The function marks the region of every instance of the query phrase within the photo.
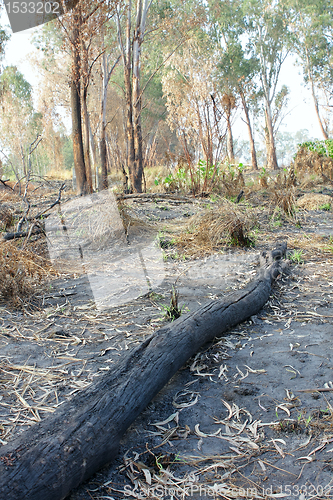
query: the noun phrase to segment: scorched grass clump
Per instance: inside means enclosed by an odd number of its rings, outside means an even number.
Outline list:
[[[190,256],[198,256],[203,255],[209,252],[218,250],[222,246],[230,245],[234,246],[247,247],[254,246],[254,241],[251,237],[251,231],[257,226],[257,221],[251,209],[238,206],[226,199],[224,199],[216,208],[194,216],[190,221],[186,231],[182,232],[176,239],[176,244],[185,252]]]
[[[45,282],[46,278],[54,272],[48,260],[27,249],[19,249],[14,242],[0,242],[0,297],[14,307],[21,307],[30,302],[34,294],[40,290],[41,285]]]

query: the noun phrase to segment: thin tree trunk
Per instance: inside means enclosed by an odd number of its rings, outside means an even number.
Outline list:
[[[107,154],[106,145],[105,132],[105,128],[102,123],[101,127],[100,144],[101,171],[101,186],[102,190],[107,189],[108,189],[107,165]]]
[[[267,67],[262,45],[261,43],[260,52],[261,73],[260,76],[263,87],[263,92],[265,107],[266,126],[267,126],[269,141],[267,149],[267,166],[275,171],[278,167],[275,144],[274,133],[272,121],[271,103],[270,94],[270,89],[268,85],[266,71],[266,66]],[[261,31],[259,27],[260,40],[262,36]]]
[[[116,161],[114,160],[114,156],[112,153],[112,149],[109,138],[107,134],[105,134],[106,151],[107,169],[108,173],[111,173],[111,169],[113,165],[116,169]]]
[[[92,179],[92,172],[90,159],[89,134],[89,116],[88,112],[86,98],[87,100],[87,90],[85,87],[83,94],[84,94],[82,103],[83,119],[84,143],[84,154],[85,164],[87,183],[87,190],[90,194],[93,192]]]
[[[246,123],[248,130],[249,140],[250,144],[251,158],[252,167],[256,170],[258,170],[258,168],[256,152],[252,129],[251,124],[249,111],[245,98],[244,92],[240,85],[239,84],[238,90],[239,88],[239,93],[241,97],[243,108],[245,115],[246,119]]]
[[[102,189],[108,189],[108,180],[107,173],[108,175],[107,162],[106,135],[106,125],[107,127],[106,117],[107,97],[108,85],[113,71],[117,64],[120,59],[120,55],[110,70],[108,68],[108,62],[107,57],[105,52],[104,33],[104,28],[101,33],[102,41],[102,45],[103,53],[101,61],[102,79],[101,109],[101,123],[99,143],[100,143],[101,172],[102,180]],[[118,31],[118,35],[121,41],[121,34],[119,35],[120,24],[119,22]]]
[[[149,8],[152,0],[137,0],[137,7],[135,29],[133,40],[133,50],[132,52],[131,27],[131,14],[132,2],[129,0],[128,3],[126,34],[126,48],[123,43],[119,15],[117,17],[118,34],[119,42],[123,60],[124,70],[125,95],[126,103],[126,128],[127,150],[127,165],[132,189],[136,192],[142,192],[143,166],[142,135],[141,117],[142,105],[142,99],[140,85],[140,63],[141,47],[145,31],[146,21]]]
[[[233,137],[232,133],[231,120],[231,109],[227,110],[227,150],[228,158],[230,163],[235,163],[234,152]]]
[[[321,130],[325,140],[329,138],[328,134],[325,128],[320,115],[319,106],[318,100],[316,96],[314,83],[310,66],[310,63],[307,46],[305,49],[306,51],[307,64],[308,76],[311,86],[311,91],[315,107],[315,109],[317,117],[320,127]]]
[[[126,39],[126,47],[124,44],[122,38],[122,33],[119,16],[117,14],[117,24],[119,44],[123,62],[124,72],[125,97],[126,107],[126,138],[127,160],[127,167],[129,174],[132,190],[135,182],[134,175],[135,152],[134,147],[133,115],[132,98],[132,85],[131,78],[132,66],[131,21],[132,2],[129,0],[127,7]]]
[[[89,81],[88,58],[88,52],[85,43],[80,32],[81,46],[81,77],[82,83],[81,87],[82,91],[81,100],[82,105],[83,129],[83,135],[84,139],[83,143],[84,147],[84,156],[86,173],[87,183],[87,189],[89,193],[93,193],[92,180],[92,173],[90,160],[89,143],[89,116],[87,106],[87,97]]]
[[[107,152],[106,145],[105,132],[105,128],[102,124],[101,128],[100,145],[101,168],[101,187],[102,189],[106,189],[108,188],[107,167]]]
[[[272,122],[270,105],[268,101],[266,101],[265,110],[266,123],[268,134],[268,146],[267,153],[268,167],[274,169],[272,170],[276,170],[278,167],[276,152],[274,135]]]
[[[266,76],[265,69],[262,73],[262,78],[264,91],[265,113],[267,132],[266,149],[267,147],[267,166],[275,171],[278,167],[276,152],[274,134],[272,120],[272,116],[270,103],[269,92]]]
[[[23,173],[26,177],[27,173],[26,165],[24,152],[22,144],[20,145],[21,153],[21,157],[23,168]]]
[[[101,61],[102,77],[102,85],[101,108],[101,123],[99,143],[100,143],[101,174],[101,185],[102,190],[108,188],[107,165],[106,140],[105,142],[106,118],[107,90],[108,83],[107,74],[107,59],[105,51],[104,34],[104,29],[102,35],[102,49],[104,50]]]
[[[79,195],[83,195],[87,193],[87,181],[84,157],[82,130],[81,108],[80,87],[80,45],[79,32],[81,24],[81,14],[74,13],[73,16],[72,41],[73,45],[72,52],[72,76],[70,85],[71,91],[71,103],[72,125],[73,152],[74,154],[74,164],[76,176],[77,192]]]
[[[134,151],[135,152],[134,163],[134,179],[133,190],[136,192],[142,192],[143,160],[142,143],[141,111],[142,109],[142,100],[140,86],[140,67],[141,45],[143,40],[143,36],[145,28],[146,4],[142,5],[142,0],[137,0],[137,6],[136,23],[133,42],[133,58],[132,81],[133,118]]]
[[[95,189],[97,192],[99,188],[98,181],[98,166],[96,160],[96,148],[94,138],[92,133],[90,120],[88,115],[88,123],[89,141],[90,149],[89,147],[91,163],[91,168],[92,172],[95,177],[95,181],[94,183]]]

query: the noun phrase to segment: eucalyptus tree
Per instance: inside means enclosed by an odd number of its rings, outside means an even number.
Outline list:
[[[190,173],[193,192],[207,191],[209,178],[213,181],[219,164],[222,158],[222,148],[224,144],[227,131],[227,121],[223,111],[227,107],[231,108],[233,104],[227,101],[226,96],[220,89],[213,77],[214,71],[214,63],[206,46],[196,40],[190,40],[182,48],[181,52],[173,55],[163,76],[163,87],[168,113],[167,119],[170,127],[176,131],[179,138],[183,145],[185,155]],[[203,184],[200,186],[200,176],[197,183],[193,161],[194,157],[198,160],[202,154],[204,159],[205,171],[203,177]]]
[[[90,162],[90,151],[91,139],[89,113],[87,104],[88,94],[93,66],[103,54],[103,49],[100,48],[100,32],[111,17],[118,0],[103,0],[97,3],[92,3],[87,0],[79,0],[72,9],[67,11],[62,17],[50,24],[54,26],[52,36],[44,38],[48,28],[43,28],[42,47],[46,54],[51,52],[51,59],[54,63],[52,54],[69,56],[70,60],[69,68],[65,67],[69,84],[70,92],[69,107],[72,120],[72,132],[73,152],[78,194],[83,195],[92,191],[92,174]],[[50,64],[49,70],[54,72],[54,65]],[[67,58],[63,57],[65,62]]]
[[[119,44],[123,66],[124,88],[126,107],[126,125],[127,163],[132,190],[140,192],[142,188],[144,159],[143,144],[143,111],[147,104],[146,99],[147,90],[155,81],[155,89],[159,88],[157,93],[162,107],[164,107],[161,84],[162,69],[172,56],[182,45],[201,21],[199,14],[201,8],[192,0],[181,2],[173,0],[128,0],[122,9],[118,8],[117,23]],[[155,124],[153,130],[157,129]]]
[[[324,139],[328,139],[329,135],[329,120],[325,119],[322,112],[322,108],[329,110],[332,105],[331,100],[333,96],[333,30],[332,26],[333,8],[333,4],[332,0],[285,0],[290,12],[291,26],[294,36],[292,42],[292,46],[298,56],[302,66],[305,81],[310,87],[317,117]],[[319,96],[320,91],[324,92],[328,97],[326,106],[320,103]]]
[[[5,53],[5,50],[6,44],[10,37],[6,30],[0,25],[0,63]],[[0,3],[0,15],[3,8],[3,3]]]
[[[19,169],[26,176],[28,172],[29,166],[27,161],[29,146],[42,131],[41,119],[41,115],[33,110],[32,91],[32,87],[25,79],[22,73],[19,72],[16,66],[7,66],[4,70],[0,77],[1,104],[2,112],[0,118],[0,144],[2,148],[6,150],[16,166],[15,175]],[[21,163],[21,168],[18,167]]]
[[[118,9],[116,18],[117,22],[119,45],[123,64],[126,107],[126,127],[127,149],[127,163],[132,189],[136,192],[142,192],[143,165],[141,113],[142,105],[142,95],[140,87],[141,79],[141,57],[142,45],[145,37],[148,13],[151,6],[152,0],[136,0],[136,6],[133,5],[132,0],[128,0],[124,9]],[[136,12],[133,14],[134,7],[136,7]]]
[[[255,78],[259,71],[259,63],[256,54],[248,54],[245,46],[247,25],[245,19],[242,0],[235,0],[231,2],[221,2],[218,0],[208,0],[207,10],[209,30],[209,33],[214,43],[214,56],[217,60],[216,76],[219,80],[221,89],[224,89],[226,97],[231,95],[240,98],[245,117],[245,121],[248,131],[250,146],[252,165],[254,169],[257,169],[257,159],[252,127],[250,116],[252,104],[257,102],[257,86]],[[232,155],[233,144],[230,117],[230,106],[226,110],[227,114],[228,132],[228,156]],[[227,98],[227,103],[231,100]]]
[[[289,25],[290,16],[288,8],[284,2],[272,2],[268,0],[243,0],[243,9],[244,21],[246,29],[245,33],[247,40],[247,51],[250,56],[257,58],[259,66],[258,76],[260,81],[264,104],[265,123],[267,128],[267,135],[268,139],[267,148],[267,166],[274,169],[278,168],[275,144],[272,107],[278,91],[278,85],[281,68],[289,53],[290,30]]]
[[[105,27],[102,26],[100,35],[101,43],[102,55],[100,59],[101,61],[101,89],[100,106],[99,145],[101,165],[102,183],[102,189],[108,189],[108,182],[107,155],[106,132],[107,123],[107,102],[109,82],[114,71],[120,59],[120,55],[115,55],[114,45],[112,47],[112,37],[109,36],[107,40],[108,44],[106,42]],[[111,37],[111,43],[109,42]]]
[[[93,16],[102,4],[92,5],[84,0],[80,0],[72,11],[67,13],[66,24],[62,23],[65,32],[71,49],[72,63],[70,86],[71,98],[72,132],[74,160],[78,194],[83,195],[92,191],[92,179],[91,170],[89,162],[89,127],[87,121],[86,99],[89,80],[90,69],[88,66],[87,42],[89,43],[90,28],[93,23]],[[83,120],[85,123],[85,130],[83,130]],[[83,140],[85,131],[85,142]]]
[[[247,127],[249,139],[251,155],[251,162],[254,169],[258,169],[255,145],[251,120],[250,116],[251,112],[251,108],[255,109],[257,107],[258,93],[258,85],[256,84],[255,77],[258,70],[258,61],[253,57],[246,57],[240,40],[229,38],[225,45],[224,49],[220,51],[218,67],[220,74],[220,78],[224,84],[228,88],[236,95],[240,98],[245,117],[245,122]],[[229,138],[231,135],[231,128],[229,132]]]
[[[5,47],[7,40],[8,42],[9,37],[6,31],[0,26],[0,64],[5,52]],[[2,175],[3,173],[1,157],[0,160],[0,179]],[[0,3],[0,11],[1,13],[2,6]],[[1,69],[2,69],[0,65],[0,75],[1,73]],[[1,100],[1,92],[0,94],[0,102]]]

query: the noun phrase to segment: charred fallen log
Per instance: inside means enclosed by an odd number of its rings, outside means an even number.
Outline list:
[[[272,252],[262,252],[260,271],[254,280],[243,289],[235,292],[222,299],[213,301],[203,306],[194,313],[184,316],[155,332],[121,362],[96,382],[59,407],[53,415],[33,426],[15,440],[0,448],[0,498],[8,500],[62,500],[77,486],[116,457],[120,438],[135,419],[184,363],[206,343],[221,335],[239,323],[258,313],[269,298],[272,283],[288,264],[284,258],[287,246],[285,242]]]
[[[12,232],[3,234],[3,239],[7,241],[11,241],[10,240],[22,238],[28,236],[32,236],[44,233],[44,231],[43,229],[35,228],[37,229],[33,229],[33,231],[26,231]]]

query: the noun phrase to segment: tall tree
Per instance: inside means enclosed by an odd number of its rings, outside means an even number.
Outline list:
[[[131,186],[134,191],[142,191],[144,154],[143,147],[143,126],[142,113],[144,108],[143,97],[150,83],[181,44],[188,38],[188,34],[199,21],[195,19],[198,13],[195,1],[189,0],[185,2],[179,2],[172,0],[165,1],[139,0],[128,0],[123,10],[118,10],[117,20],[118,36],[123,65],[126,108],[126,127],[127,161]],[[158,61],[155,69],[149,64],[149,60]],[[141,56],[144,45],[146,47],[144,57]],[[146,72],[144,66],[148,66],[148,71]]]
[[[107,116],[107,106],[108,88],[110,80],[114,70],[120,59],[120,55],[115,59],[112,52],[108,46],[108,55],[107,52],[107,47],[105,43],[105,30],[102,26],[101,33],[101,46],[102,50],[101,63],[101,71],[102,81],[101,96],[100,127],[100,132],[99,143],[101,163],[102,185],[102,189],[108,189],[107,166],[107,149],[106,138]]]
[[[132,189],[136,192],[142,192],[143,167],[142,134],[141,115],[142,107],[141,76],[141,52],[145,34],[148,13],[151,6],[152,0],[136,0],[136,11],[134,22],[132,22],[133,10],[132,0],[129,0],[126,5],[124,13],[126,17],[126,26],[124,30],[121,21],[121,14],[119,9],[117,13],[117,22],[119,43],[123,64],[126,101],[126,125],[127,147],[127,163]]]
[[[190,171],[192,183],[192,189],[197,191],[201,189],[205,191],[208,184],[208,173],[212,166],[216,167],[222,159],[222,146],[225,140],[227,124],[223,112],[223,97],[218,84],[212,77],[214,67],[209,52],[193,41],[189,41],[182,47],[182,51],[171,58],[162,80],[164,94],[167,100],[168,118],[169,124],[177,133],[183,144],[185,154]],[[202,154],[205,160],[206,168],[203,186],[195,185],[192,170],[193,156],[199,159]]]
[[[117,4],[117,0],[111,1],[106,0],[93,4],[87,0],[79,0],[75,7],[67,13],[67,17],[64,21],[60,20],[71,49],[72,65],[70,85],[71,99],[72,131],[75,169],[77,182],[77,193],[82,195],[92,191],[92,175],[90,161],[89,145],[91,140],[89,117],[87,105],[88,88],[90,83],[91,70],[94,64],[103,53],[97,44],[93,44],[94,37],[99,35],[104,23],[106,23]],[[93,55],[89,54],[92,48]]]
[[[283,2],[272,2],[268,0],[243,0],[243,6],[244,18],[248,40],[247,48],[249,53],[258,59],[259,63],[259,75],[264,103],[264,112],[268,138],[267,151],[267,166],[274,169],[278,168],[273,125],[272,105],[276,95],[281,68],[289,52],[289,23],[288,10],[286,6]]]
[[[20,170],[22,174],[27,175],[29,166],[27,161],[29,146],[41,131],[41,127],[40,116],[34,112],[32,98],[32,90],[31,85],[27,82],[22,74],[18,70],[16,66],[7,66],[4,70],[0,77],[1,106],[0,127],[1,132],[0,139],[0,145],[8,150],[16,166],[16,171]]]
[[[331,0],[320,0],[315,1],[303,0],[285,0],[290,11],[291,25],[294,34],[292,47],[298,55],[301,62],[305,81],[309,84],[319,125],[325,140],[329,138],[328,121],[323,117],[322,111],[324,105],[320,104],[318,95],[320,91],[328,90],[329,100],[333,97],[332,93],[333,79],[333,61],[332,57],[333,43],[333,31],[332,26],[333,8],[333,4]]]
[[[0,64],[4,54],[5,49],[5,45],[9,38],[9,37],[5,30],[0,26]],[[1,178],[3,174],[3,170],[1,158],[0,159],[0,178]],[[0,3],[0,14],[3,7]],[[0,74],[2,69],[0,65]],[[1,100],[1,92],[0,94],[0,102]]]
[[[238,95],[240,99],[244,113],[249,137],[252,165],[254,169],[258,169],[257,162],[256,152],[250,115],[251,111],[251,103],[256,101],[256,82],[255,78],[259,70],[258,57],[253,54],[249,56],[246,52],[243,39],[246,32],[247,26],[245,21],[242,0],[235,0],[231,2],[221,2],[218,0],[209,0],[207,9],[209,24],[209,33],[214,42],[216,57],[218,61],[216,72],[222,86],[224,86],[227,94]],[[231,125],[228,134],[228,142],[231,142]]]

